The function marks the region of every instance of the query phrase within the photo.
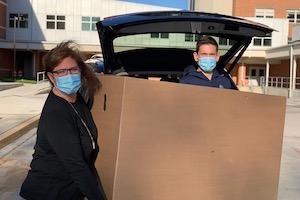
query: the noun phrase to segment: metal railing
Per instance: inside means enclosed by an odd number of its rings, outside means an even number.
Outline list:
[[[46,80],[45,73],[45,71],[40,71],[42,72],[37,72],[36,79],[37,84]]]
[[[268,85],[269,87],[284,88],[289,88],[290,84],[290,77],[269,77],[268,81]],[[300,77],[296,77],[296,81],[295,86],[296,89],[300,89]],[[266,85],[265,82],[265,77],[260,77],[260,86],[264,86]]]
[[[265,78],[263,77],[259,77],[255,78],[255,77],[246,76],[243,84],[246,86],[252,87],[253,86],[264,86],[261,84],[265,82],[262,82],[261,78]]]

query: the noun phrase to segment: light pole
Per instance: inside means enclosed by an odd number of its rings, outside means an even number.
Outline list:
[[[14,16],[14,29],[13,33],[14,31],[13,38],[13,70],[12,77],[13,75],[13,80],[15,80],[16,76],[16,26],[17,22],[21,21],[25,20],[24,19],[23,15],[18,16],[20,15],[16,16]],[[20,24],[17,26],[20,27]]]
[[[13,42],[13,66],[12,77],[14,81],[16,77],[15,75],[17,74],[15,74],[16,62],[16,32],[15,34],[16,30],[16,23],[18,20],[18,16],[14,16],[14,27]]]

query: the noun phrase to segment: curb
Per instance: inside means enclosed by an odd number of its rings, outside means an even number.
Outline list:
[[[0,149],[9,144],[18,138],[23,135],[31,129],[37,126],[40,118],[40,115],[37,115],[24,122],[9,130],[8,130],[0,135]]]
[[[0,84],[0,91],[7,90],[7,89],[11,89],[25,85],[21,83],[17,83],[5,84],[1,83],[3,84]]]

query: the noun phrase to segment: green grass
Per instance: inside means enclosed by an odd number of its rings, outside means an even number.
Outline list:
[[[16,82],[22,83],[26,83],[35,84],[38,82],[36,80],[26,79],[16,79]]]
[[[14,79],[10,77],[5,77],[7,78],[2,78],[1,81],[6,82],[10,82],[25,83],[36,84],[36,80],[28,79],[16,78],[14,81]]]

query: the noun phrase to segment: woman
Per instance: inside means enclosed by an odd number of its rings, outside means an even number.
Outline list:
[[[43,63],[49,80],[52,85],[52,90],[51,90],[43,108],[37,131],[37,140],[34,148],[35,150],[28,174],[20,190],[20,195],[26,199],[61,199],[65,200],[72,199],[84,199],[84,198],[101,200],[106,199],[96,170],[94,165],[99,149],[97,142],[97,130],[90,111],[82,96],[78,92],[81,86],[85,88],[91,98],[100,86],[100,83],[94,74],[85,64],[80,56],[79,52],[71,41],[61,43],[56,47],[47,53],[43,59]]]

